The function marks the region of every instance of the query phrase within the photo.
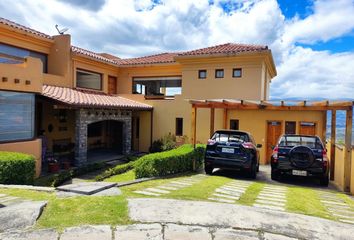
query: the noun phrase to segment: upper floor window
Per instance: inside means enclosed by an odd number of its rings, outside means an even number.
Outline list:
[[[137,77],[133,78],[133,88],[132,90],[133,94],[140,94],[144,95],[148,98],[170,98],[176,95],[181,94],[182,89],[181,87],[182,81],[180,75],[175,77]]]
[[[35,98],[34,94],[30,93],[15,92],[9,91],[0,91],[0,141],[7,141],[28,140],[34,138],[34,120]]]
[[[222,69],[216,69],[215,72],[215,78],[223,78],[224,76],[224,70]]]
[[[242,76],[242,69],[240,68],[234,68],[233,71],[232,77],[237,78],[243,77]]]
[[[79,69],[76,72],[76,86],[81,88],[85,88],[97,90],[102,90],[102,76],[101,74],[88,71]]]
[[[0,44],[0,63],[13,64],[18,64],[23,62],[25,58],[29,56],[32,57],[37,58],[41,61],[43,66],[43,70],[41,70],[45,73],[47,73],[47,55],[45,54],[17,47],[1,43]]]
[[[199,70],[198,73],[198,78],[201,79],[205,79],[207,76],[207,70]]]

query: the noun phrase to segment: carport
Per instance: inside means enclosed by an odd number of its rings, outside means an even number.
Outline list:
[[[350,178],[354,171],[354,165],[351,164],[352,158],[352,145],[353,109],[354,101],[328,101],[330,100],[319,101],[256,101],[233,99],[208,99],[200,100],[192,99],[188,101],[192,105],[191,120],[191,140],[193,145],[195,145],[197,141],[197,115],[198,109],[210,109],[210,135],[214,132],[215,120],[215,109],[223,109],[223,128],[227,130],[228,122],[228,115],[231,110],[262,110],[283,111],[287,112],[294,111],[313,111],[327,113],[327,111],[331,111],[331,118],[330,159],[330,179],[333,180],[336,178],[344,178],[343,191],[354,193],[354,178]],[[335,176],[336,156],[335,157],[336,129],[336,114],[338,110],[346,111],[345,137],[344,152],[344,171],[343,176]],[[326,124],[323,124],[321,135],[325,138],[326,134]],[[327,114],[323,114],[323,123],[327,123]]]

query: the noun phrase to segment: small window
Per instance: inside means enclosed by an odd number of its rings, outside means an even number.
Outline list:
[[[76,86],[78,87],[91,89],[98,90],[102,90],[102,75],[98,73],[91,72],[82,70],[77,70],[76,73]]]
[[[287,122],[289,121],[287,121],[285,124],[285,134],[296,134],[296,122],[292,121]]]
[[[231,75],[235,78],[239,78],[242,77],[242,69],[240,68],[234,68],[233,71],[233,75]]]
[[[233,119],[231,119],[230,122],[230,129],[233,130],[239,130],[239,120]]]
[[[207,70],[199,70],[198,74],[198,78],[201,79],[205,79],[207,76]]]
[[[216,69],[215,72],[215,78],[223,78],[224,76],[224,70],[222,69]]]
[[[178,136],[182,136],[183,134],[183,118],[176,118],[176,134],[174,135]]]

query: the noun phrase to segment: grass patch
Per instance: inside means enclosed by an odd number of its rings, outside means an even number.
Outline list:
[[[43,192],[39,191],[28,190],[20,189],[10,189],[2,188],[1,190],[0,188],[0,193],[5,194],[12,196],[19,197],[25,199],[37,201],[48,200],[55,198],[55,197],[54,193]]]
[[[101,197],[94,197],[80,197],[60,199],[57,198],[49,202],[42,215],[36,225],[39,228],[56,228],[60,230],[66,227],[90,224],[111,224],[109,225],[127,224],[131,223],[128,216],[127,200],[123,196]]]
[[[213,176],[205,179],[189,187],[183,188],[179,190],[174,191],[170,191],[172,192],[163,196],[163,197],[168,198],[180,199],[189,200],[208,200],[208,196],[209,197],[214,193],[215,189],[233,180],[225,177],[217,176]]]
[[[238,202],[239,203],[241,204],[250,206],[254,204],[256,199],[258,195],[261,191],[265,185],[264,183],[255,182],[248,187],[244,194],[242,194]]]
[[[135,180],[135,174],[134,170],[131,170],[127,172],[121,174],[115,175],[104,180],[104,181],[109,182],[124,182],[131,181]]]
[[[287,194],[287,200],[286,209],[289,211],[302,214],[309,215],[335,220],[335,218],[330,215],[327,211],[325,207],[321,203],[318,194],[314,190],[306,188],[294,187],[289,187]]]

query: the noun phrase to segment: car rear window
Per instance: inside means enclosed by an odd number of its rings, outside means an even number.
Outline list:
[[[310,148],[319,149],[323,149],[323,147],[320,140],[319,141],[318,137],[304,136],[283,136],[280,141],[279,144],[279,146],[283,146],[289,147],[300,146],[298,145],[306,146]]]
[[[249,142],[249,138],[248,134],[240,132],[241,133],[231,133],[221,132],[217,132],[213,135],[212,140],[214,140],[220,142]]]

